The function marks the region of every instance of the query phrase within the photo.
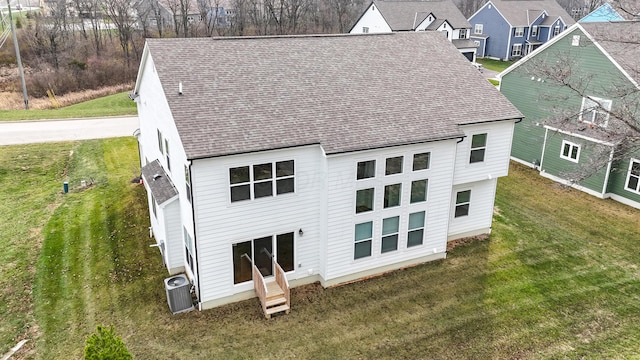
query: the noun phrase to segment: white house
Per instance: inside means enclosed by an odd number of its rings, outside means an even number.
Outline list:
[[[448,240],[490,232],[497,178],[507,175],[514,123],[523,116],[454,49],[440,33],[391,33],[387,34],[170,39],[148,39],[132,96],[137,103],[140,122],[139,147],[145,186],[148,192],[151,226],[169,273],[185,272],[193,285],[200,310],[260,295],[267,315],[270,286],[275,273],[286,296],[288,287],[315,282],[330,286],[445,257]]]
[[[390,1],[376,0],[371,2],[359,19],[355,23],[349,32],[354,34],[369,33],[381,33],[415,31],[438,31],[454,44],[459,51],[471,61],[475,63],[477,45],[470,39],[471,25],[457,7],[452,0],[410,1]]]

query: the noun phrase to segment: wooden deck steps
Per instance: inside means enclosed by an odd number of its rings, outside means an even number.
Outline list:
[[[289,313],[290,307],[287,303],[287,299],[282,288],[278,285],[276,281],[266,282],[267,292],[265,302],[265,317],[270,318],[271,314],[282,312]]]
[[[266,318],[269,319],[272,314],[282,312],[289,313],[291,308],[290,297],[290,287],[284,271],[277,262],[272,262],[273,266],[275,269],[275,277],[268,282],[267,283],[255,263],[252,267],[252,275],[254,284],[254,288],[259,299]]]

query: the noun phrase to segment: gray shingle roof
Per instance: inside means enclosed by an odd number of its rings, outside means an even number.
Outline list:
[[[301,36],[240,38],[149,39],[147,44],[188,158],[192,159],[320,143],[328,154],[436,140],[462,135],[458,125],[522,117],[521,113],[471,66],[466,58],[439,32],[414,32],[368,35]],[[180,81],[183,87],[183,95],[177,94]]]
[[[496,7],[512,26],[529,26],[542,11],[546,11],[549,17],[554,20],[560,16],[567,26],[574,24],[575,20],[554,0],[491,0]]]
[[[470,24],[452,0],[435,0],[413,1],[404,1],[398,0],[384,1],[376,0],[374,3],[393,31],[406,31],[413,30],[431,13],[441,22],[446,19],[455,29],[466,28],[471,28]]]
[[[142,175],[145,182],[149,187],[152,194],[157,204],[160,205],[173,198],[178,194],[175,187],[158,160],[155,160],[142,167]]]
[[[622,21],[620,22],[581,23],[581,25],[594,39],[597,43],[601,45],[604,49],[636,82],[640,83],[640,44],[638,44],[638,34],[640,34],[640,21]]]

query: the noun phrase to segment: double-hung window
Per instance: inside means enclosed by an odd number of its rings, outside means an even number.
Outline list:
[[[160,130],[158,128],[157,131],[157,137],[158,145],[160,153],[164,154],[163,139],[162,134]]]
[[[381,249],[381,253],[384,253],[397,250],[398,246],[399,219],[399,215],[394,217],[388,218],[383,219]]]
[[[188,264],[192,274],[195,274],[195,259],[193,245],[193,240],[189,233],[187,231],[185,227],[183,227],[183,239],[185,246],[185,252],[187,263]]]
[[[460,29],[459,32],[459,39],[467,39],[467,29]]]
[[[531,31],[531,37],[537,37],[538,35],[538,27],[537,25],[533,25]]]
[[[522,44],[513,44],[512,49],[512,56],[521,56],[522,54]]]
[[[482,34],[483,32],[483,24],[475,24],[474,29],[474,34]]]
[[[608,126],[609,114],[611,110],[612,102],[611,100],[603,99],[591,96],[589,97],[583,97],[582,102],[580,116],[580,121],[604,127]]]
[[[470,198],[471,190],[457,192],[456,197],[456,202],[454,216],[455,218],[466,216],[469,214],[470,202]]]
[[[629,170],[625,184],[625,189],[640,194],[640,160],[634,159],[630,159]]]
[[[355,225],[355,236],[354,255],[354,259],[357,259],[366,257],[371,256],[372,247],[373,229],[373,221],[368,221],[370,222],[360,223]]]
[[[560,32],[560,26],[555,26],[554,29],[553,36],[557,36]]]
[[[485,158],[486,147],[487,137],[487,133],[480,134],[476,134],[472,136],[471,143],[471,148],[469,162],[472,163],[483,162]]]
[[[577,163],[579,162],[580,149],[580,145],[564,140],[563,140],[561,148],[561,152],[560,157],[567,160]]]
[[[425,216],[425,212],[424,211],[420,212],[412,213],[409,215],[408,232],[407,243],[407,247],[410,247],[420,245],[423,243],[424,232]]]
[[[514,36],[517,37],[523,37],[524,35],[524,27],[516,27],[514,31]]]
[[[171,168],[170,156],[169,145],[169,140],[167,139],[164,140],[165,146],[165,152],[166,158],[167,168],[170,172]]]

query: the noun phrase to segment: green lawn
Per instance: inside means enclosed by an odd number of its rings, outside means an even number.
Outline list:
[[[487,69],[498,72],[498,73],[501,72],[510,66],[515,62],[513,61],[504,61],[496,60],[485,58],[479,58],[481,59],[477,59],[477,62],[482,64],[485,69]]]
[[[136,105],[128,96],[128,91],[116,94],[107,96],[68,106],[57,109],[45,110],[0,110],[0,121],[32,120],[47,119],[79,118],[92,117],[137,115],[137,110]]]
[[[326,290],[314,285],[292,290],[292,313],[265,320],[257,298],[210,310],[173,316],[168,312],[162,279],[166,277],[157,249],[149,247],[147,210],[144,189],[129,180],[138,175],[135,140],[126,138],[57,144],[4,147],[0,153],[0,191],[4,201],[0,216],[11,221],[0,223],[0,266],[7,275],[0,279],[0,355],[24,337],[32,339],[19,354],[26,358],[64,359],[81,357],[85,338],[94,331],[96,324],[112,324],[137,359],[219,359],[254,358],[369,359],[431,358],[435,359],[640,358],[640,254],[637,250],[640,239],[639,211],[611,201],[600,200],[545,180],[524,167],[512,165],[510,176],[499,180],[493,231],[490,239],[459,246],[448,253],[447,259],[399,271],[378,278]],[[61,195],[61,182],[69,180],[72,192]],[[78,186],[81,179],[93,179],[93,185],[84,190]]]

